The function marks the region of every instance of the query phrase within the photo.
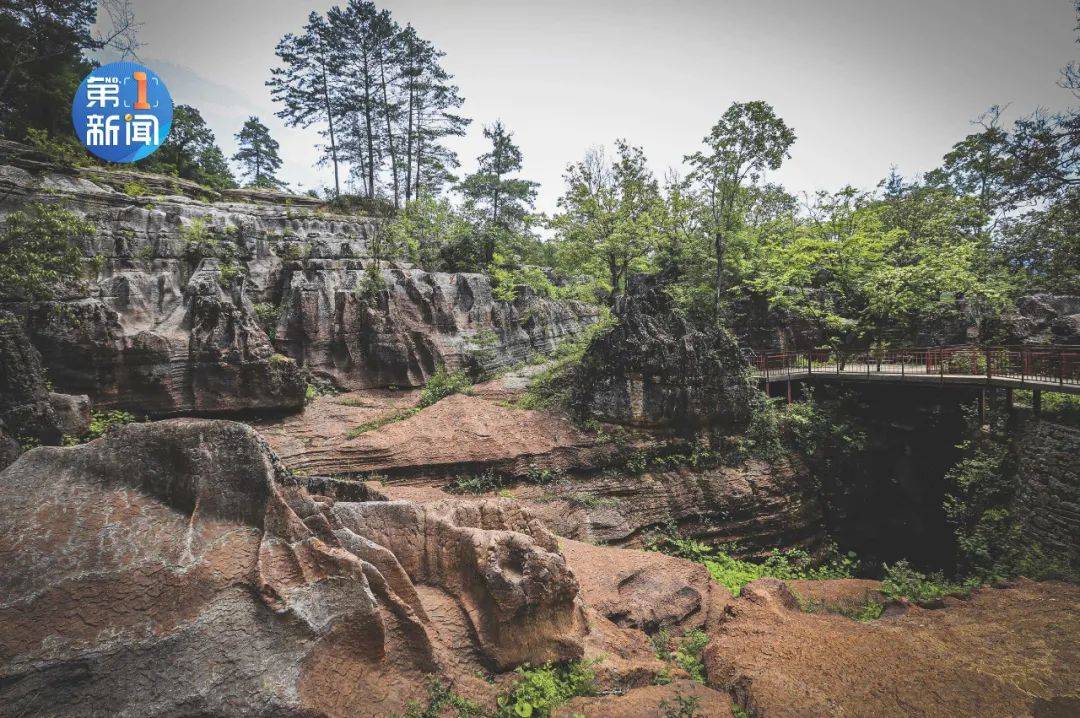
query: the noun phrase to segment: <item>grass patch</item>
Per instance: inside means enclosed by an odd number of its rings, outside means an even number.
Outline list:
[[[808,613],[831,613],[843,616],[854,620],[866,622],[880,618],[884,610],[884,603],[870,599],[861,604],[856,605],[844,604],[832,604],[816,599],[806,599],[796,593],[797,598],[801,610]]]
[[[662,629],[651,638],[657,657],[661,660],[683,669],[693,680],[703,684],[707,682],[702,655],[708,641],[708,635],[702,630],[692,630],[680,637],[672,637],[666,629]]]
[[[467,374],[463,371],[447,372],[444,368],[440,368],[430,378],[422,391],[418,401],[417,407],[422,409],[434,404],[450,395],[461,393],[471,388],[472,384]]]
[[[456,694],[436,677],[430,677],[427,687],[428,695],[426,702],[410,701],[406,704],[406,712],[400,716],[392,713],[392,718],[441,718],[452,715],[458,718],[470,718],[483,716],[484,712],[480,706]]]
[[[421,410],[419,407],[412,407],[404,410],[382,416],[353,428],[346,435],[348,439],[353,439],[365,433],[382,427],[382,426],[402,420],[414,415]]]
[[[770,577],[786,580],[806,579],[813,580],[852,578],[859,565],[853,556],[835,556],[824,562],[815,561],[806,551],[794,548],[773,550],[760,562],[738,559],[721,549],[692,539],[677,538],[670,528],[668,534],[652,538],[646,544],[646,548],[677,556],[705,565],[713,579],[728,588],[734,597],[739,596],[744,585],[760,578]]]

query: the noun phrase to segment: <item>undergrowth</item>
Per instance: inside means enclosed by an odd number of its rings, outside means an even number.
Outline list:
[[[563,664],[547,664],[538,667],[522,666],[516,669],[518,677],[509,690],[497,699],[494,718],[549,718],[554,710],[578,696],[593,695],[595,691],[595,673],[590,662],[575,662]]]
[[[646,542],[646,548],[687,559],[704,565],[714,580],[728,588],[734,597],[739,596],[744,585],[760,578],[771,577],[786,580],[806,579],[813,580],[852,578],[858,569],[858,562],[853,555],[834,556],[825,561],[817,561],[806,551],[796,548],[774,549],[760,562],[738,559],[722,549],[691,539],[678,538],[670,528],[667,533],[655,536]]]

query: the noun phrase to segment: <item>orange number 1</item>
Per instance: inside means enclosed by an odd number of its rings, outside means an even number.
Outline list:
[[[134,109],[141,110],[145,110],[152,109],[147,99],[147,76],[145,72],[137,71],[132,74],[137,83],[137,100],[134,104]]]

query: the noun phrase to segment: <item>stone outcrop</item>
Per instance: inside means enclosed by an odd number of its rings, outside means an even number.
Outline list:
[[[577,412],[617,423],[652,427],[667,426],[685,430],[703,426],[730,431],[740,429],[748,423],[757,392],[749,376],[748,366],[734,338],[723,327],[696,327],[675,312],[665,288],[664,275],[638,275],[631,278],[626,295],[621,297],[615,311],[619,324],[590,342],[574,378],[571,403]]]
[[[16,319],[8,312],[0,311],[0,432],[10,439],[24,443],[35,443],[58,444],[63,432],[50,400],[39,356]]]
[[[1018,300],[1015,312],[1008,313],[1003,319],[1008,341],[1027,344],[1051,344],[1080,345],[1080,296],[1060,295],[1045,293],[1038,293],[1022,297]]]
[[[477,274],[428,273],[402,264],[383,263],[379,288],[366,283],[371,243],[381,220],[333,213],[318,199],[254,190],[212,191],[178,179],[130,171],[54,167],[15,144],[0,142],[0,216],[33,202],[57,204],[90,221],[96,231],[82,243],[88,281],[67,290],[56,303],[12,304],[60,391],[88,394],[97,406],[133,409],[155,415],[298,410],[304,398],[301,368],[342,388],[422,385],[438,367],[505,366],[556,347],[595,320],[595,309],[577,302],[562,303],[526,295],[511,303],[493,300],[489,277]]]
[[[558,535],[615,545],[639,547],[650,536],[675,524],[682,536],[716,544],[737,544],[740,556],[760,554],[778,546],[800,546],[812,552],[824,546],[824,515],[806,468],[782,460],[771,463],[749,461],[735,467],[721,466],[708,470],[687,468],[660,472],[650,471],[635,475],[625,472],[607,472],[578,478],[538,490],[520,490],[521,499],[537,501],[532,508]]]
[[[1032,418],[1022,423],[1015,440],[1018,455],[1017,468],[1017,492],[1015,498],[1015,513],[1023,536],[1040,546],[1043,551],[1065,560],[1075,569],[1080,569],[1080,457],[1080,429],[1048,420]]]
[[[476,672],[581,657],[585,628],[577,583],[550,534],[525,512],[502,500],[422,506],[406,502],[340,502],[310,493],[293,482],[260,438],[244,424],[187,419],[129,425],[85,446],[31,450],[0,475],[0,626],[0,703],[9,714],[152,716],[156,715],[385,716],[423,694],[424,674],[448,675],[462,693],[489,690]]]

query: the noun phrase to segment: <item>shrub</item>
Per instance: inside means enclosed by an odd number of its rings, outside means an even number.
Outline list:
[[[700,706],[700,699],[695,696],[683,696],[680,692],[676,692],[675,697],[670,701],[666,699],[660,702],[659,707],[663,712],[663,718],[701,718],[701,714],[698,710]]]
[[[595,692],[595,674],[589,663],[571,662],[563,665],[549,664],[534,668],[527,665],[517,668],[518,678],[507,693],[498,697],[497,702],[496,718],[549,718],[554,710],[576,696],[591,695]]]
[[[48,157],[51,161],[57,164],[70,167],[87,166],[92,164],[96,161],[83,145],[77,141],[75,137],[70,135],[63,135],[59,137],[51,138],[46,130],[39,128],[28,128],[26,134],[26,140],[34,149]]]
[[[445,718],[447,709],[454,711],[450,714],[458,718],[469,718],[483,716],[483,710],[476,704],[459,696],[446,686],[436,677],[430,677],[427,686],[428,696],[426,706],[417,701],[411,701],[407,704],[406,711],[400,718]]]
[[[124,184],[122,190],[124,194],[135,197],[144,196],[150,194],[149,188],[143,183],[136,181],[132,181]]]
[[[430,377],[421,394],[417,406],[422,409],[432,405],[448,396],[465,391],[472,386],[467,374],[463,371],[447,372],[445,368],[441,367]]]
[[[940,573],[926,575],[912,568],[905,559],[890,565],[885,564],[881,592],[891,599],[905,598],[920,605],[938,604],[945,596],[967,597],[980,582],[976,579],[970,579],[960,583],[950,582]]]
[[[858,568],[858,563],[851,554],[842,557],[834,556],[823,562],[816,561],[804,550],[793,548],[771,551],[762,562],[754,562],[735,558],[725,551],[691,539],[682,539],[675,536],[669,527],[668,534],[655,537],[646,542],[646,548],[678,556],[705,565],[714,580],[728,588],[735,597],[739,595],[743,586],[759,578],[770,577],[786,580],[805,579],[816,580],[853,577]]]
[[[260,325],[271,340],[275,337],[278,323],[283,309],[270,303],[257,303],[253,305],[256,318]]]
[[[138,421],[134,415],[128,412],[120,410],[111,410],[109,411],[96,411],[92,412],[89,428],[84,438],[85,441],[90,441],[98,438],[104,435],[114,428]]]
[[[386,283],[381,271],[374,263],[368,265],[360,276],[354,289],[354,296],[363,301],[369,301],[375,298],[386,289]]]
[[[488,469],[480,475],[462,476],[458,477],[443,488],[448,492],[455,494],[482,494],[496,491],[502,488],[504,484],[504,478],[493,469]]]
[[[93,224],[60,207],[36,202],[5,216],[0,231],[0,298],[41,300],[53,298],[60,286],[79,277],[82,269],[82,254],[78,244],[94,234]]]

